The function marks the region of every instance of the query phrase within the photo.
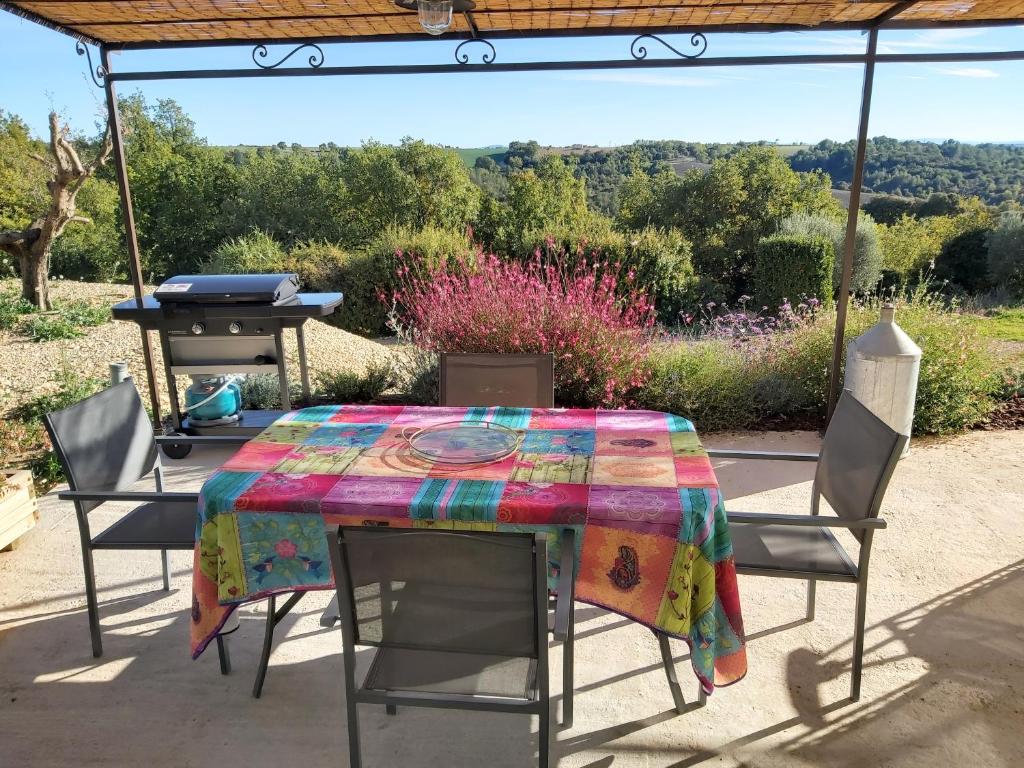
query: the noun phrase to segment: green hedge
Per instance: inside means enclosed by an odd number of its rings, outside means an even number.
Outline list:
[[[831,304],[833,293],[832,279],[835,256],[832,242],[824,237],[807,238],[778,235],[760,241],[756,252],[753,279],[755,299],[760,305],[774,308],[780,306],[785,299],[796,301],[804,296],[817,298],[825,305]]]
[[[462,263],[474,255],[467,234],[429,227],[419,230],[394,227],[385,230],[364,249],[348,251],[335,244],[323,242],[304,243],[293,248],[286,261],[287,268],[297,273],[305,290],[318,291],[341,291],[345,296],[341,307],[328,321],[348,331],[370,336],[377,336],[388,333],[387,322],[390,305],[390,297],[396,286],[396,274],[400,260],[397,254],[413,254],[429,266],[442,262]]]
[[[623,272],[634,271],[633,284],[647,293],[654,301],[659,321],[667,325],[677,325],[681,311],[692,307],[699,297],[696,292],[697,278],[693,270],[691,245],[679,230],[648,227],[638,231],[618,232],[600,220],[583,228],[543,229],[524,233],[518,252],[504,255],[522,259],[529,258],[537,251],[568,266],[572,266],[581,259],[592,260],[596,258],[620,265]]]

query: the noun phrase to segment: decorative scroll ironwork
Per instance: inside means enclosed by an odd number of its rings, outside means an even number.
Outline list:
[[[684,53],[671,45],[663,39],[653,34],[643,34],[636,37],[631,43],[630,52],[634,59],[643,60],[647,58],[648,50],[641,42],[646,39],[654,40],[680,57],[687,59],[695,59],[701,56],[706,52],[708,44],[705,34],[697,32],[692,34],[690,40],[690,45],[697,49],[695,53]]]
[[[103,88],[105,79],[107,74],[105,67],[101,64],[94,66],[93,65],[89,48],[81,42],[76,41],[76,52],[79,56],[85,55],[87,59],[90,76],[96,87]]]
[[[269,56],[269,51],[266,45],[262,44],[256,45],[252,51],[252,58],[255,64],[262,69],[268,70],[277,68],[283,64],[295,54],[304,49],[313,49],[307,60],[308,65],[315,69],[320,67],[324,64],[325,56],[323,51],[316,43],[302,43],[294,48],[281,59],[275,63],[269,64],[261,63],[260,59],[265,59]]]
[[[460,64],[465,64],[469,63],[470,57],[468,53],[462,51],[463,47],[471,44],[478,43],[485,46],[490,50],[482,52],[481,61],[485,64],[490,64],[494,62],[496,58],[496,50],[493,44],[485,39],[474,37],[463,41],[457,46],[454,52],[455,60]]]

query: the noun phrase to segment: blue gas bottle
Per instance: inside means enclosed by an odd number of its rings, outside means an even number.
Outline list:
[[[239,385],[227,376],[215,376],[213,377],[195,377],[185,396],[185,409],[188,411],[190,422],[197,425],[214,423],[219,424],[233,423],[239,420],[241,411],[241,394]]]

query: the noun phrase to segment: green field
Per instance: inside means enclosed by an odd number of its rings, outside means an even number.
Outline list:
[[[501,161],[508,147],[479,147],[475,148],[454,148],[467,167],[472,168],[479,157],[484,156],[490,156],[496,161]]]

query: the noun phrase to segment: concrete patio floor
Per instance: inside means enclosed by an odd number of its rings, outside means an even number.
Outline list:
[[[847,700],[854,589],[849,585],[822,583],[817,620],[803,623],[803,582],[739,577],[751,668],[746,679],[711,696],[705,709],[675,715],[651,632],[610,613],[578,603],[575,727],[556,731],[554,754],[560,765],[596,768],[691,766],[1021,766],[1024,754],[1024,432],[973,433],[947,441],[918,442],[898,468],[883,511],[891,525],[876,537],[868,611],[867,653],[861,702]],[[160,591],[157,553],[96,553],[106,655],[97,661],[90,654],[76,525],[71,506],[49,495],[41,501],[42,520],[16,551],[0,554],[0,766],[240,766],[347,766],[337,630],[322,630],[316,622],[329,594],[309,595],[282,625],[262,700],[249,695],[263,632],[263,604],[247,606],[231,642],[233,674],[221,677],[213,649],[195,663],[187,655],[191,555],[174,552],[172,591]],[[381,707],[361,707],[364,764],[373,766],[535,766],[537,724],[524,716],[406,709],[388,718]],[[804,512],[810,487],[811,465],[719,462],[716,469],[731,510]],[[783,450],[813,450],[817,438],[804,432],[711,437],[707,444]],[[186,462],[170,462],[168,489],[195,488],[226,453],[196,450]],[[676,643],[680,676],[690,699],[696,691],[683,643]],[[560,651],[552,649],[553,692],[560,690]]]

